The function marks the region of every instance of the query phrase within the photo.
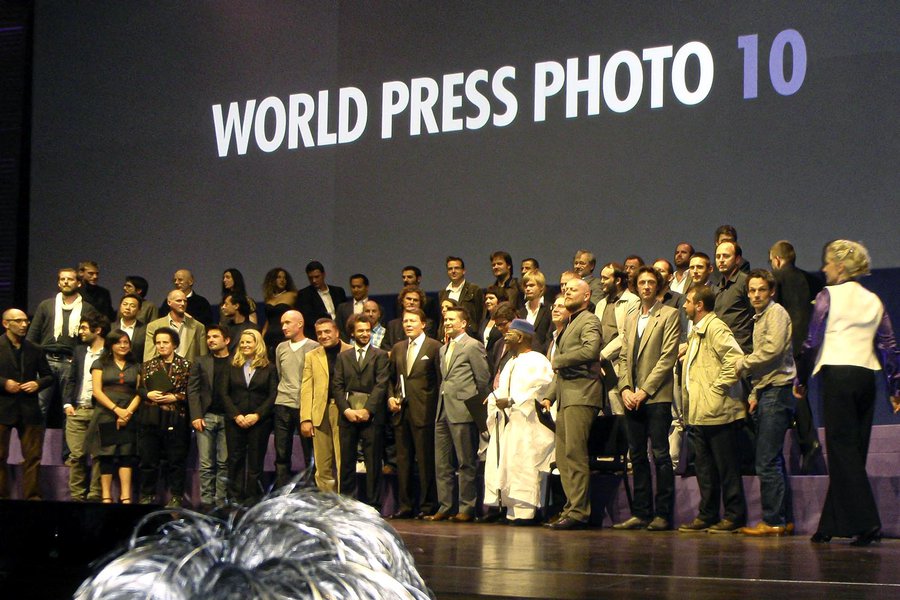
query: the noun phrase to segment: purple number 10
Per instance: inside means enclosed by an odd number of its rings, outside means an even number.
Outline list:
[[[793,29],[788,29],[779,33],[773,41],[769,56],[769,74],[772,85],[776,92],[783,96],[792,95],[798,91],[802,85],[805,78],[807,60],[806,47],[803,38],[799,32]],[[757,88],[758,74],[758,34],[739,36],[738,41],[738,47],[744,51],[744,68],[743,95],[744,99],[756,98],[758,94]],[[793,66],[790,79],[785,79],[784,72],[784,58],[786,46],[790,46],[793,58]]]

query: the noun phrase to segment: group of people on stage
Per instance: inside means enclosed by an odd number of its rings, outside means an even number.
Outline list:
[[[396,319],[382,323],[382,307],[368,295],[369,279],[359,272],[349,277],[350,293],[326,282],[325,266],[314,260],[305,267],[310,286],[298,290],[285,268],[270,269],[263,284],[264,302],[254,303],[237,268],[224,271],[218,312],[194,290],[191,271],[177,270],[161,312],[147,298],[148,282],[129,275],[118,307],[98,283],[99,267],[90,261],[58,272],[58,294],[40,304],[31,320],[17,308],[4,311],[0,349],[0,497],[9,497],[6,463],[11,429],[18,430],[24,460],[23,497],[39,499],[38,472],[45,426],[62,404],[71,499],[113,502],[116,476],[120,502],[131,502],[135,469],[141,503],[157,503],[161,473],[173,507],[182,505],[191,432],[197,441],[202,509],[230,502],[254,503],[264,494],[263,463],[270,435],[274,434],[276,487],[292,480],[293,437],[297,432],[319,489],[354,496],[380,509],[382,465],[396,464],[398,506],[392,517],[461,522],[502,520],[514,525],[544,524],[554,530],[583,529],[590,521],[589,436],[598,414],[623,421],[634,482],[633,514],[614,529],[673,530],[675,471],[688,447],[701,495],[697,516],[678,531],[780,535],[793,532],[790,489],[782,453],[785,432],[796,422],[805,466],[821,451],[805,394],[810,376],[820,374],[830,482],[815,543],[843,535],[861,546],[879,539],[881,525],[865,469],[877,377],[886,377],[895,413],[900,410],[900,368],[891,322],[879,299],[856,281],[870,271],[868,253],[861,244],[845,240],[830,241],[823,253],[824,284],[796,267],[793,246],[780,240],[768,251],[772,270],[750,269],[732,226],[717,229],[713,257],[679,242],[672,257],[647,264],[637,255],[598,267],[593,253],[579,249],[554,296],[536,258],[523,259],[518,279],[508,252],[491,254],[493,281],[486,289],[467,281],[464,260],[447,256],[448,285],[433,299],[420,288],[421,269],[405,266]],[[741,440],[753,438],[763,513],[760,523],[749,525],[741,475]],[[542,513],[549,471],[555,462],[567,500],[553,519]],[[484,511],[476,509],[483,461]]]

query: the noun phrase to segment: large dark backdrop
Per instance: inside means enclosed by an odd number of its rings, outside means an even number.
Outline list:
[[[117,290],[123,275],[135,271],[149,277],[157,300],[177,267],[192,267],[202,294],[216,297],[223,268],[241,267],[255,293],[266,269],[280,263],[302,280],[304,263],[318,257],[342,286],[351,272],[368,272],[375,292],[395,292],[403,264],[420,264],[429,290],[444,285],[443,257],[450,252],[467,258],[470,280],[489,282],[488,253],[502,247],[517,259],[536,255],[552,280],[567,266],[576,247],[590,248],[605,262],[636,251],[648,259],[670,254],[682,238],[709,252],[716,225],[734,223],[751,263],[765,265],[769,244],[784,237],[795,242],[802,267],[815,268],[823,241],[836,237],[860,239],[870,247],[876,266],[900,266],[895,196],[900,184],[897,99],[900,95],[900,14],[892,2],[428,2],[424,3],[290,2],[37,2],[35,16],[30,278],[30,307],[54,291],[54,268],[89,257],[100,261],[105,282]],[[603,67],[614,52],[670,45],[676,50],[693,39],[707,44],[715,60],[715,78],[709,97],[693,107],[678,103],[671,89],[671,58],[665,64],[664,107],[651,110],[647,63],[642,97],[633,111],[617,115],[602,102],[599,115],[587,117],[584,97],[578,118],[565,119],[563,92],[549,101],[546,122],[533,122],[534,63],[580,57],[583,76],[589,55],[600,54]],[[218,157],[211,106],[244,100],[330,90],[332,114],[341,86],[358,86],[369,99],[369,124],[361,139],[351,144],[263,153],[251,142],[247,155]],[[381,83],[484,69],[492,73],[504,65],[516,66],[516,80],[506,86],[518,97],[518,117],[508,126],[410,137],[407,112],[394,119],[394,138],[381,140]],[[768,81],[770,44],[786,28],[801,32],[808,58],[804,84],[795,95],[779,96]],[[759,34],[759,98],[742,99],[743,56],[737,37]],[[696,87],[696,64],[688,68],[690,88]],[[475,112],[466,100],[459,116]]]

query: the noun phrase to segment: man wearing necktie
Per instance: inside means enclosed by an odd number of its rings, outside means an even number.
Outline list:
[[[439,367],[441,343],[426,336],[424,331],[427,318],[421,308],[406,308],[401,316],[405,339],[396,343],[390,353],[394,376],[391,396],[388,402],[396,444],[399,507],[392,518],[423,518],[432,514],[436,508],[435,465],[435,418],[438,395]],[[415,463],[418,473],[418,495],[414,489],[412,472]]]
[[[457,522],[470,522],[474,520],[477,494],[476,479],[477,471],[478,429],[465,401],[474,398],[483,399],[490,392],[490,375],[483,345],[465,333],[468,322],[468,314],[462,306],[447,309],[444,319],[444,330],[450,342],[440,350],[440,364],[442,379],[439,393],[435,429],[435,464],[439,507],[437,512],[426,519],[433,521],[451,520]],[[458,466],[459,480],[459,497],[454,499],[454,455]],[[457,513],[453,514],[454,505],[458,506]]]
[[[334,376],[335,399],[341,416],[339,428],[341,455],[346,458],[340,465],[340,493],[354,497],[377,508],[381,507],[379,488],[383,447],[383,432],[387,391],[390,375],[389,355],[382,350],[370,346],[371,323],[365,314],[354,314],[348,321],[353,341],[352,348],[339,354],[335,365]],[[366,471],[366,485],[362,494],[358,495],[354,456],[361,441]]]

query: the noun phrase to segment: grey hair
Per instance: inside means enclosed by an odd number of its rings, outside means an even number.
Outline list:
[[[223,519],[188,511],[180,512],[180,519],[163,524],[152,535],[140,536],[140,530],[169,510],[147,515],[138,525],[129,542],[127,551],[109,561],[99,572],[82,584],[74,596],[75,600],[150,600],[341,599],[380,600],[387,598],[422,600],[435,598],[416,569],[414,561],[401,538],[374,509],[352,499],[308,488],[287,486],[243,513],[235,512]]]

